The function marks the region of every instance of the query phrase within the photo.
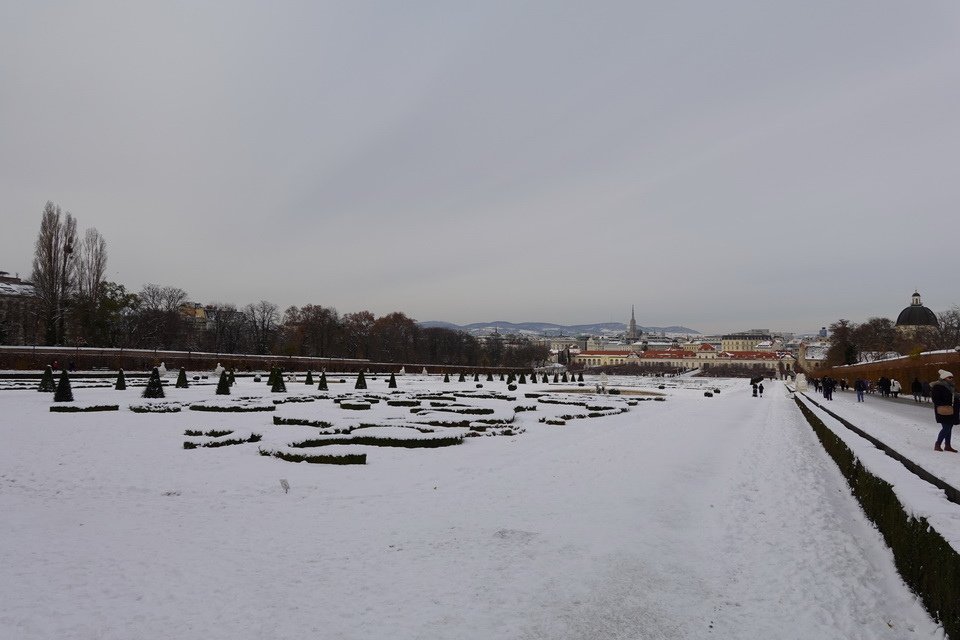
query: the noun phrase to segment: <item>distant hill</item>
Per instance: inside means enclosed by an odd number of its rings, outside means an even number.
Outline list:
[[[565,335],[570,336],[585,334],[590,335],[621,334],[626,331],[628,326],[623,323],[601,323],[577,325],[564,325],[542,322],[535,322],[515,323],[504,321],[483,322],[464,325],[458,325],[443,321],[425,321],[418,324],[424,328],[439,327],[464,331],[474,335],[485,335],[496,332],[503,334],[523,334],[545,336]],[[699,331],[680,326],[658,327],[642,327],[638,326],[638,330],[647,333],[683,334],[700,335]]]

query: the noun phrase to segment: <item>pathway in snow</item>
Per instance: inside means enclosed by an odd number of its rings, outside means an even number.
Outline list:
[[[745,381],[733,381],[714,399],[688,390],[672,390],[668,402],[643,402],[627,414],[551,427],[536,423],[536,413],[521,414],[528,432],[514,438],[481,438],[444,450],[378,451],[365,468],[299,466],[259,457],[249,450],[184,452],[179,446],[189,415],[137,416],[128,413],[52,419],[34,392],[0,394],[0,434],[9,445],[0,452],[0,562],[8,578],[0,582],[0,637],[33,638],[413,638],[488,639],[726,638],[871,639],[936,636],[936,627],[896,575],[890,554],[849,493],[843,479],[779,384],[771,383],[765,398],[753,398]],[[270,418],[241,414],[228,417],[233,426],[252,428]],[[291,483],[289,496],[277,484],[281,476]]]

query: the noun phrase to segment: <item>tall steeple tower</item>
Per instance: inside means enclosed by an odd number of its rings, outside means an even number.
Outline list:
[[[628,328],[627,337],[631,342],[635,341],[639,338],[635,317],[635,310],[632,304],[631,311],[631,317]]]

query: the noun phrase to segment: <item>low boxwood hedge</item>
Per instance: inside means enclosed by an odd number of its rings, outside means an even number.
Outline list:
[[[295,454],[279,451],[271,451],[260,449],[259,453],[263,456],[273,457],[290,462],[305,462],[313,464],[334,464],[345,465],[366,464],[366,454],[321,455],[307,455]]]
[[[119,405],[103,405],[83,406],[61,405],[54,405],[50,407],[50,412],[63,412],[67,413],[82,412],[119,411]]]

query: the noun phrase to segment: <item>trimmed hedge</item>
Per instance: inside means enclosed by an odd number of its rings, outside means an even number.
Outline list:
[[[261,449],[258,452],[263,456],[273,457],[292,462],[305,462],[315,464],[338,464],[343,465],[366,464],[366,454],[324,455],[306,455],[294,454],[278,451],[269,451]]]
[[[218,440],[202,443],[195,443],[187,441],[183,442],[183,449],[212,448],[258,442],[263,438],[260,434],[251,434],[250,438],[242,439]]]
[[[796,403],[827,452],[837,465],[868,518],[875,524],[893,553],[896,567],[906,583],[919,596],[930,615],[941,624],[949,637],[960,638],[960,554],[924,519],[913,516],[900,502],[890,484],[869,472],[843,441],[820,420],[799,398],[795,398]]]
[[[198,430],[186,430],[184,433],[185,436],[197,437],[201,436],[214,437],[220,437],[234,433],[232,430],[225,430],[221,431],[215,430],[209,430],[205,432]]]
[[[464,438],[458,435],[426,439],[410,439],[369,436],[333,437],[325,439],[308,440],[288,444],[292,448],[309,448],[333,445],[363,445],[389,447],[414,448],[437,448],[462,444]]]
[[[82,407],[84,406],[66,405],[55,405],[50,407],[50,412],[63,412],[67,413],[82,412],[115,411],[119,411],[119,405],[98,405]]]
[[[329,422],[318,420],[310,420],[294,418],[286,418],[279,416],[273,416],[273,425],[289,425],[308,426],[322,428],[331,428],[333,425]]]
[[[172,413],[179,412],[183,409],[180,405],[174,404],[158,404],[156,405],[129,405],[129,411],[136,413]]]
[[[195,411],[218,412],[255,412],[276,411],[276,405],[263,406],[257,405],[239,405],[229,406],[201,405],[191,405],[188,409]]]

